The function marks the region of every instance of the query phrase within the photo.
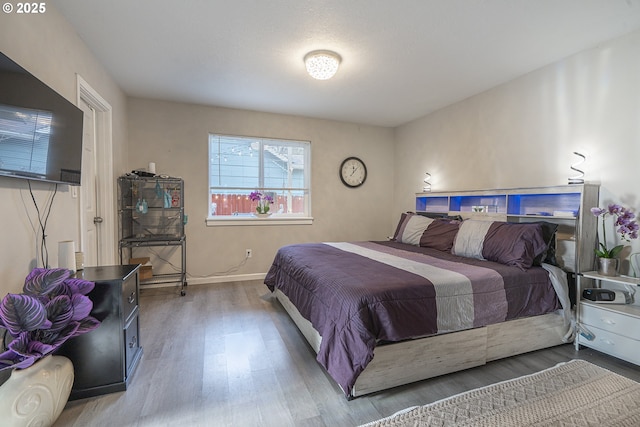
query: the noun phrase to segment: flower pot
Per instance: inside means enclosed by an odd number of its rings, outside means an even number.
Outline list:
[[[598,258],[598,274],[605,276],[617,276],[618,274],[619,260],[616,258]]]
[[[271,213],[254,213],[255,216],[259,218],[267,218],[271,216]]]
[[[12,371],[10,376],[0,387],[0,412],[2,416],[2,426],[8,427],[37,426],[51,426],[60,415],[65,406],[70,394],[74,379],[74,372],[72,362],[64,356],[48,355],[25,369],[16,369]]]

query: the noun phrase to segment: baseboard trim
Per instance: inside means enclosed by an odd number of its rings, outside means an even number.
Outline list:
[[[248,281],[253,280],[262,280],[266,277],[266,273],[253,273],[251,274],[230,275],[224,276],[211,276],[209,277],[187,278],[188,286],[197,285],[218,283],[229,282]]]

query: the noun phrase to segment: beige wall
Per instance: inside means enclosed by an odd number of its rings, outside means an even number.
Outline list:
[[[41,15],[0,14],[0,50],[69,100],[76,104],[76,74],[81,75],[113,108],[114,175],[117,176],[125,170],[126,118],[126,98],[62,16],[48,2],[46,13]],[[20,292],[26,275],[35,265],[36,248],[34,227],[37,227],[37,215],[25,180],[0,178],[0,198],[3,202],[0,212],[0,223],[2,227],[2,245],[0,249],[0,297],[7,292]],[[59,184],[47,225],[49,264],[53,267],[57,266],[57,242],[61,240],[79,240],[77,199],[71,198],[68,186]],[[53,193],[53,184],[33,182],[32,187],[44,221],[43,208]]]
[[[394,215],[414,207],[414,193],[420,191],[424,172],[431,172],[433,191],[520,187],[565,184],[573,174],[569,167],[577,158],[571,153],[576,150],[589,156],[583,165],[587,180],[601,182],[600,201],[602,206],[617,201],[640,212],[640,183],[637,170],[640,159],[640,31],[558,62],[400,127],[396,129]],[[639,241],[634,240],[633,251],[640,251]]]
[[[128,102],[130,148],[129,155],[133,168],[145,168],[150,161],[156,162],[157,173],[183,177],[185,181],[185,211],[190,218],[186,228],[188,261],[187,268],[191,283],[205,282],[217,275],[241,275],[266,272],[278,248],[284,244],[315,241],[384,239],[392,232],[390,196],[393,190],[393,133],[392,129],[290,116],[142,99],[132,98]],[[313,225],[279,226],[244,226],[206,227],[205,220],[208,210],[208,133],[270,137],[311,141],[312,153],[312,203]],[[360,157],[368,167],[368,178],[364,185],[356,189],[349,189],[340,182],[338,171],[341,160],[352,155]],[[246,248],[253,249],[253,257],[237,269],[243,260]]]
[[[75,104],[77,72],[113,106],[114,177],[155,160],[159,172],[185,178],[189,269],[194,281],[206,281],[217,273],[240,275],[265,272],[277,248],[286,243],[313,241],[382,239],[390,233],[401,211],[413,209],[414,192],[420,191],[424,172],[430,171],[434,190],[552,185],[566,183],[574,149],[590,156],[584,166],[588,180],[602,182],[601,203],[620,202],[640,210],[640,190],[636,174],[640,150],[640,32],[581,53],[393,130],[297,117],[148,100],[126,98],[107,73],[52,5],[48,5],[46,14],[27,16],[0,14],[0,49]],[[203,222],[207,212],[206,137],[208,132],[312,140],[313,226],[274,227],[206,227]],[[5,201],[0,216],[4,229],[0,266],[0,293],[19,291],[23,278],[35,263],[35,213],[25,181],[0,178],[0,198]],[[57,241],[78,238],[78,206],[64,185],[57,194],[48,224],[49,258],[51,266],[57,263]],[[370,171],[366,185],[357,190],[344,188],[336,171],[342,159],[353,154],[364,159]],[[41,207],[52,194],[51,185],[34,183],[35,196]],[[246,247],[254,250],[254,257],[239,269]],[[633,250],[640,250],[637,240]]]

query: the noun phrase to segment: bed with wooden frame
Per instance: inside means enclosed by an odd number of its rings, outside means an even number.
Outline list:
[[[571,306],[567,293],[566,271],[575,271],[574,266],[561,265],[565,270],[549,265],[551,242],[556,242],[556,233],[544,237],[543,229],[571,229],[570,240],[575,246],[574,259],[590,259],[586,252],[595,242],[595,230],[575,217],[550,218],[524,217],[513,223],[510,215],[466,215],[465,221],[435,219],[403,214],[391,242],[346,242],[290,245],[279,250],[265,281],[314,350],[320,363],[340,386],[348,399],[421,380],[482,365],[490,361],[561,344],[572,339],[569,316]],[[585,211],[584,203],[597,203],[597,190],[585,192],[583,186],[567,188],[563,186],[547,189],[553,194],[569,191],[579,191],[579,212]],[[409,294],[397,294],[406,281]],[[446,242],[452,238],[452,223],[456,229],[449,249]],[[544,241],[544,250],[539,246],[541,237]]]

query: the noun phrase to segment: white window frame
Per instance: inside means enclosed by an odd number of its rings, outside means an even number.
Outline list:
[[[310,141],[280,139],[276,138],[240,136],[236,135],[227,135],[216,133],[209,133],[207,142],[208,148],[207,185],[207,205],[208,213],[205,221],[207,226],[270,225],[311,225],[313,221],[311,214],[311,147]],[[305,212],[301,214],[278,213],[266,218],[259,218],[249,215],[212,215],[210,207],[211,193],[212,189],[225,189],[223,186],[215,187],[211,185],[211,156],[216,154],[211,152],[212,143],[211,140],[216,137],[229,137],[243,139],[260,143],[259,156],[260,154],[260,160],[258,165],[261,185],[263,182],[264,169],[263,152],[262,147],[264,143],[269,143],[274,144],[292,142],[306,145],[305,151],[304,170],[304,178],[305,186],[303,190],[307,195],[305,203]],[[278,191],[297,190],[301,190],[298,188],[291,189],[285,188],[269,188],[263,187],[253,188],[235,187],[235,189],[242,190],[249,192],[254,191],[265,191],[274,190]]]

